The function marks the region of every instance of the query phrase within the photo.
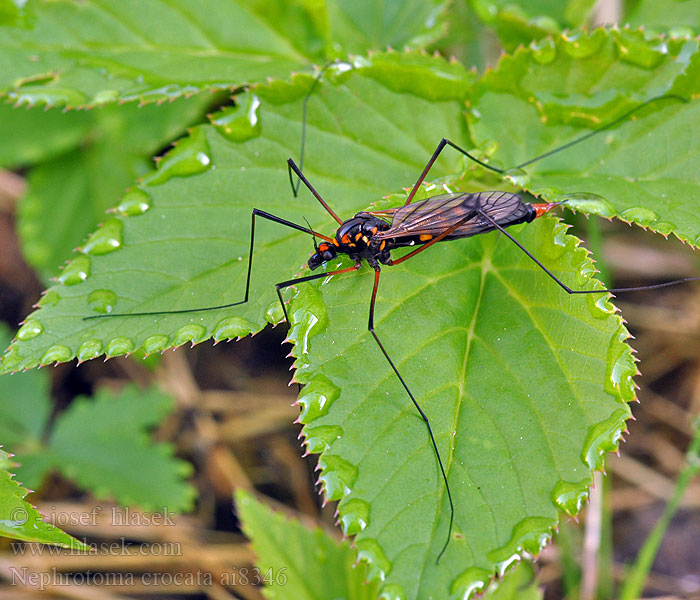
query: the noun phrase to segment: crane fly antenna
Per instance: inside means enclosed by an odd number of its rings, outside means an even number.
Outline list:
[[[304,216],[304,220],[307,224],[307,225],[312,232],[313,242],[316,252],[320,251],[319,250],[318,244],[316,240],[316,233],[311,230],[311,226],[307,218],[305,217]]]

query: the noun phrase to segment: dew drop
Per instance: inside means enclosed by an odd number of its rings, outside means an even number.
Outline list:
[[[244,337],[252,332],[255,327],[254,324],[240,317],[229,317],[218,322],[215,327],[213,336],[216,341],[228,340],[240,337]]]
[[[668,49],[666,41],[660,40],[654,44],[644,38],[644,33],[641,31],[622,30],[613,32],[613,38],[617,47],[620,60],[646,69],[652,69],[659,65],[668,55]]]
[[[405,600],[406,596],[405,592],[402,586],[395,583],[391,583],[383,587],[382,591],[379,597],[379,600]]]
[[[29,319],[23,324],[17,332],[16,336],[19,340],[26,341],[34,338],[40,335],[44,330],[43,325],[36,319]]]
[[[64,345],[54,345],[47,350],[42,356],[39,363],[43,366],[57,362],[65,362],[71,359],[72,355],[71,349]]]
[[[573,193],[571,194],[564,194],[557,196],[557,200],[563,203],[574,210],[589,214],[596,214],[605,217],[611,217],[615,215],[615,211],[608,201],[603,197],[593,193]]]
[[[369,524],[369,517],[370,507],[368,503],[360,499],[354,498],[343,504],[338,508],[341,515],[340,522],[344,532],[348,536],[357,534],[364,530]]]
[[[607,37],[607,33],[602,30],[597,30],[590,34],[584,31],[580,31],[563,33],[562,37],[565,42],[563,46],[566,53],[573,58],[579,59],[591,56],[598,51]]]
[[[284,313],[281,305],[277,299],[268,306],[265,312],[265,317],[266,321],[274,325],[275,325],[283,321],[284,317]]]
[[[55,306],[60,300],[60,295],[56,291],[50,290],[44,293],[37,304],[38,307],[46,307]]]
[[[575,483],[564,481],[559,481],[554,488],[551,494],[552,501],[558,510],[571,516],[577,515],[580,511],[588,498],[591,481],[587,479],[583,481]]]
[[[691,38],[695,35],[693,30],[691,27],[683,26],[673,26],[668,31],[668,36],[672,38]]]
[[[82,362],[96,358],[102,354],[102,341],[95,339],[84,341],[80,346],[76,355],[79,361]]]
[[[633,222],[644,227],[648,227],[658,219],[658,215],[650,209],[643,207],[633,207],[635,208],[630,208],[620,213],[620,218],[625,221]]]
[[[116,337],[107,344],[105,351],[106,356],[109,358],[120,356],[133,352],[135,344],[131,339],[124,337]]]
[[[164,351],[169,345],[169,340],[168,336],[160,334],[156,334],[149,337],[142,343],[141,348],[145,354],[150,354]]]
[[[340,395],[340,389],[327,378],[322,375],[318,375],[311,380],[303,389],[298,399],[298,403],[301,408],[300,419],[302,423],[307,424],[327,413],[331,405]]]
[[[196,344],[206,338],[206,329],[204,326],[196,324],[188,324],[179,329],[175,334],[174,345],[177,346],[184,344],[188,342],[192,342],[192,344]]]
[[[511,180],[516,187],[525,188],[530,182],[530,176],[524,171],[520,169],[509,169],[504,175]]]
[[[366,538],[355,542],[355,546],[357,551],[358,560],[365,561],[368,566],[368,571],[367,578],[371,581],[384,581],[386,577],[390,572],[392,566],[377,541],[373,539]]]
[[[75,285],[87,279],[90,275],[91,261],[90,257],[82,255],[76,257],[69,263],[58,277],[57,280],[64,285],[68,286]]]
[[[232,141],[240,143],[259,136],[262,131],[262,125],[259,114],[260,100],[255,94],[249,94],[239,99],[241,100],[235,107],[228,107],[210,116],[210,121],[214,126],[223,136]]]
[[[90,103],[94,105],[100,105],[113,102],[119,98],[119,90],[101,90],[94,94]]]
[[[515,562],[519,561],[523,551],[535,556],[551,541],[552,531],[556,523],[556,518],[540,517],[525,517],[513,527],[510,540],[502,547],[488,553],[487,557],[496,564],[498,573],[501,577]]]
[[[484,589],[491,578],[491,573],[485,569],[477,567],[469,567],[460,574],[452,583],[450,587],[451,594],[457,596],[463,600],[468,600]]]
[[[636,396],[633,378],[637,371],[636,365],[629,347],[625,342],[629,334],[622,324],[612,338],[609,346],[607,358],[607,370],[604,390],[624,402],[632,401]]]
[[[156,171],[149,176],[144,177],[144,182],[154,186],[164,183],[174,177],[184,177],[203,173],[212,167],[209,152],[209,147],[205,131],[201,126],[192,130],[189,136],[181,139],[174,148],[163,157]]]
[[[140,188],[134,188],[123,196],[116,209],[122,216],[135,216],[143,214],[149,210],[152,205],[151,198],[145,191]]]
[[[117,294],[111,290],[101,289],[91,291],[87,299],[88,304],[93,311],[105,314],[108,314],[112,312],[117,301]]]
[[[594,294],[586,294],[588,306],[590,313],[595,319],[606,320],[610,315],[615,313],[615,308],[612,304],[608,293],[601,293],[600,295]]]
[[[654,222],[651,228],[662,235],[668,235],[677,229],[676,225],[668,222],[660,221],[656,221],[658,222]]]
[[[334,442],[342,436],[344,432],[339,426],[326,426],[308,427],[304,427],[305,444],[309,453],[317,454],[329,450]]]
[[[90,237],[83,247],[83,252],[94,255],[103,255],[114,251],[120,248],[123,242],[123,224],[121,220],[117,218],[112,218],[105,221],[101,227],[94,233]]]
[[[556,48],[553,39],[549,38],[543,38],[540,40],[535,40],[530,43],[530,48],[532,51],[532,55],[536,62],[542,65],[545,65],[553,62],[556,57]]]
[[[591,470],[601,470],[603,466],[603,457],[607,452],[614,451],[617,447],[623,431],[626,426],[626,421],[630,414],[628,408],[621,408],[616,411],[606,420],[596,424],[591,427],[586,438],[582,452],[582,460],[588,465]]]
[[[328,455],[322,455],[319,459],[318,464],[322,471],[319,480],[328,500],[339,500],[348,495],[352,491],[352,487],[357,479],[358,473],[357,467],[338,456]]]

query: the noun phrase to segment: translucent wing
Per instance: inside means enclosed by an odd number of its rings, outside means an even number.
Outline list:
[[[393,217],[391,229],[374,235],[376,239],[395,239],[404,237],[423,236],[435,237],[471,213],[475,213],[479,209],[503,227],[531,220],[535,217],[535,212],[531,205],[524,203],[519,195],[501,191],[488,191],[475,193],[456,193],[440,195],[394,209],[371,212],[377,216]],[[493,225],[481,215],[475,215],[461,225],[445,239],[452,239],[466,237],[493,230]]]

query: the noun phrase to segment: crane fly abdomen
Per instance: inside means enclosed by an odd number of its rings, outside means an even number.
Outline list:
[[[424,243],[436,237],[465,218],[471,213],[473,217],[468,219],[443,239],[450,240],[463,238],[494,230],[494,225],[478,212],[483,212],[502,227],[533,221],[540,213],[531,205],[523,202],[518,194],[499,191],[488,191],[475,193],[453,193],[436,196],[393,209],[370,212],[374,215],[393,218],[389,230],[376,234],[375,240],[391,240],[391,246],[398,247]]]

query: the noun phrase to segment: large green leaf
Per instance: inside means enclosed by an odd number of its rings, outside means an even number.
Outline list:
[[[455,533],[439,566],[434,562],[447,534],[449,510],[425,428],[365,327],[372,277],[368,270],[302,286],[290,305],[300,382],[310,382],[301,397],[308,447],[321,453],[322,482],[329,497],[340,499],[340,519],[348,533],[353,533],[361,556],[372,561],[371,574],[384,577],[387,597],[461,594],[479,587],[523,551],[536,553],[548,538],[561,510],[575,515],[587,494],[591,469],[600,468],[604,452],[615,447],[630,411],[624,402],[634,397],[631,377],[636,371],[621,322],[601,295],[569,298],[507,239],[493,234],[439,245],[396,268],[384,270],[377,303],[377,331],[431,419],[455,498]],[[190,341],[244,335],[281,316],[271,284],[299,273],[312,244],[305,236],[259,221],[250,302],[236,309],[204,313],[82,321],[96,310],[119,312],[177,309],[235,301],[244,287],[251,207],[255,206],[326,232],[334,223],[307,193],[291,201],[284,160],[298,151],[302,97],[312,78],[299,76],[292,85],[277,81],[255,90],[263,104],[242,97],[239,110],[213,116],[216,127],[197,127],[122,204],[123,213],[145,213],[108,221],[63,275],[66,284],[53,287],[2,361],[4,369],[17,369],[54,361],[126,353],[140,347],[149,352]],[[456,67],[428,58],[393,56],[377,58],[373,66],[350,73],[334,85],[321,85],[310,101],[306,174],[342,217],[347,217],[381,195],[412,184],[441,135],[469,147],[461,116],[469,82]],[[573,288],[593,286],[591,262],[555,218],[544,218],[513,233]],[[431,173],[431,180],[461,171],[467,161],[447,151]],[[454,189],[473,189],[480,182],[452,181]],[[628,127],[630,137],[654,112]],[[611,92],[603,86],[595,92],[606,99]],[[598,119],[612,111],[604,105]]]
[[[435,41],[444,27],[445,0],[390,0],[377,9],[376,3],[341,0],[295,0],[287,3],[276,0],[210,0],[202,5],[185,0],[121,0],[51,1],[30,0],[21,10],[21,18],[0,19],[0,92],[17,104],[80,107],[134,99],[149,102],[186,95],[205,89],[226,89],[285,75],[314,61],[324,62],[327,56],[412,45]]]
[[[449,508],[425,426],[365,327],[372,279],[368,268],[325,285],[307,285],[290,304],[298,381],[309,384],[300,397],[305,436],[311,451],[321,451],[322,482],[327,497],[340,500],[340,520],[361,554],[373,563],[372,574],[383,579],[396,597],[422,598],[439,591],[461,597],[467,590],[482,587],[496,570],[504,570],[522,550],[536,554],[547,540],[561,510],[576,514],[591,482],[590,469],[601,467],[603,451],[614,448],[630,411],[624,401],[635,397],[631,381],[635,369],[621,321],[600,296],[568,297],[514,245],[494,234],[439,246],[384,274],[377,300],[375,325],[383,343],[430,419],[449,477],[456,508],[454,533],[439,567],[434,563],[447,535]],[[517,233],[518,239],[573,288],[591,288],[593,268],[585,252],[554,218],[535,222]]]
[[[41,363],[126,354],[140,347],[147,353],[206,338],[226,339],[260,330],[268,321],[282,318],[273,284],[289,278],[306,262],[311,241],[306,236],[265,221],[258,223],[250,302],[241,309],[132,319],[99,319],[86,321],[82,318],[112,312],[169,310],[221,304],[242,299],[245,283],[252,207],[258,207],[297,222],[305,218],[319,230],[328,230],[334,222],[308,193],[292,200],[285,160],[298,152],[302,98],[313,81],[310,76],[300,76],[293,85],[276,83],[258,90],[265,103],[259,107],[257,98],[242,99],[238,107],[213,115],[214,126],[196,128],[119,205],[118,216],[108,219],[40,301],[42,307],[19,332],[17,345],[3,359],[3,367],[12,371]],[[416,177],[436,143],[436,129],[456,139],[463,138],[462,102],[469,78],[461,67],[431,57],[390,55],[351,79],[350,87],[327,86],[312,99],[308,154],[318,158],[307,174],[325,192],[340,214],[348,215],[389,191],[396,190]],[[441,163],[442,174],[458,171],[455,155]],[[402,91],[415,89],[442,103]],[[375,82],[373,78],[387,79],[396,91]],[[257,119],[255,127],[250,126],[251,106]],[[419,63],[438,65],[430,71]],[[232,141],[250,136],[244,144]]]
[[[562,152],[524,168],[530,177],[515,173],[517,182],[529,191],[551,200],[565,200],[587,212],[615,216],[665,234],[672,233],[691,244],[700,244],[700,219],[697,208],[700,197],[700,173],[695,156],[700,149],[700,104],[696,100],[700,80],[696,76],[700,63],[697,40],[645,39],[642,31],[601,31],[547,40],[507,56],[479,82],[472,100],[472,134],[476,142],[492,148],[500,166],[508,168],[557,147],[610,122],[642,103],[664,94],[681,95],[688,103],[674,97],[656,101],[602,134],[597,135],[566,152]]]
[[[324,21],[314,16],[316,6],[312,2],[282,3],[271,0],[244,2],[233,0],[212,0],[201,6],[185,0],[141,2],[137,0],[103,0],[42,2],[35,0],[23,7],[27,17],[23,27],[3,26],[0,41],[0,89],[17,103],[78,106],[133,99],[152,101],[188,94],[204,89],[220,89],[284,74],[314,59],[322,59],[326,33]]]

